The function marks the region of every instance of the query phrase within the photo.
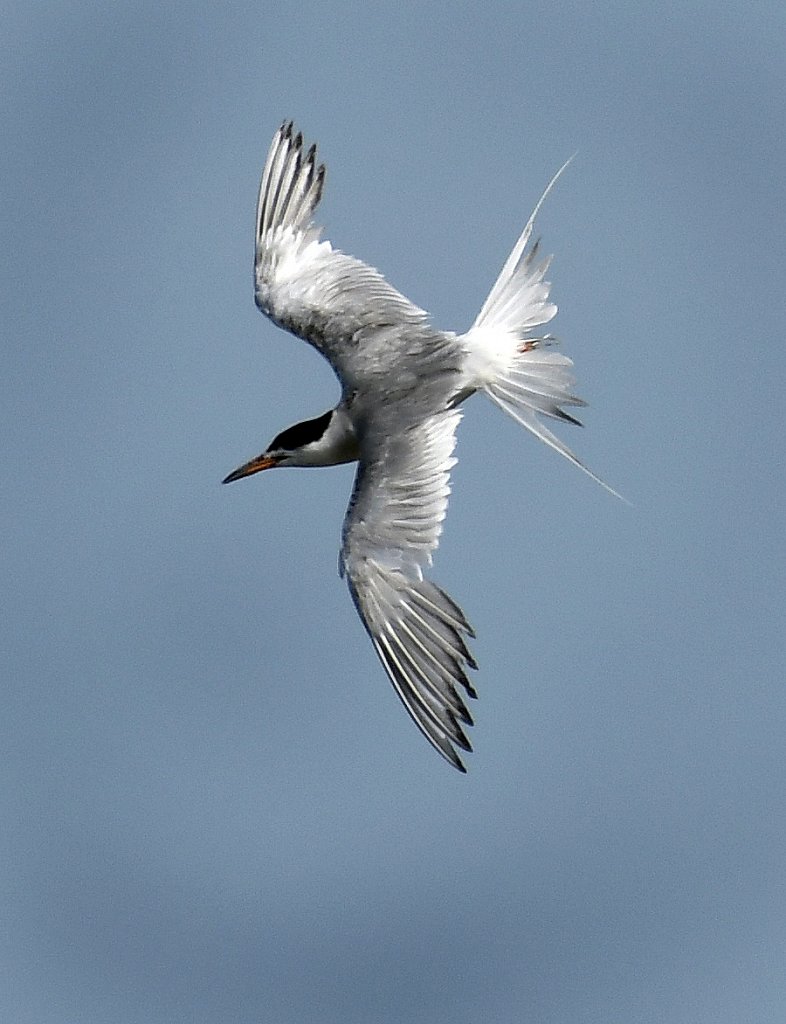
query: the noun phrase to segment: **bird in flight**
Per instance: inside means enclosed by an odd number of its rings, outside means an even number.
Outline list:
[[[573,393],[572,361],[553,349],[554,337],[539,332],[556,314],[545,277],[551,258],[540,258],[538,241],[530,244],[535,216],[563,168],[557,173],[542,196],[468,333],[458,334],[433,327],[428,314],[401,294],[375,269],[331,246],[311,220],[323,192],[325,169],[289,120],[275,134],[263,171],[256,210],[255,298],[258,308],[276,324],[308,342],[329,361],[342,387],[340,402],[332,410],[282,431],[262,453],[226,476],[225,484],[273,467],[317,467],[359,462],[342,534],[340,565],[358,614],[402,703],[429,742],[456,770],[466,771],[456,750],[471,751],[465,730],[472,722],[465,697],[477,697],[467,671],[478,668],[466,642],[475,633],[458,605],[423,574],[438,543],[450,491],[449,478],[462,402],[479,392],[527,429],[607,488],[542,421],[542,417],[579,424],[564,408],[586,404]]]

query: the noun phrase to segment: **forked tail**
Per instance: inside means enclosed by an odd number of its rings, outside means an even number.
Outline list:
[[[580,407],[587,404],[573,393],[572,359],[553,350],[555,339],[551,334],[539,334],[538,329],[549,323],[558,311],[556,305],[549,301],[550,283],[545,279],[552,257],[539,258],[539,240],[529,245],[536,216],[557,180],[568,165],[569,159],[554,176],[541,197],[470,330],[463,338],[469,352],[467,368],[475,387],[485,393],[495,404],[548,445],[556,450],[616,497],[622,497],[583,464],[575,455],[541,420],[540,416],[582,425],[562,407]]]

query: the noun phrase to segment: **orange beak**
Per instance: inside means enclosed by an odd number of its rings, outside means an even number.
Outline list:
[[[228,475],[222,482],[224,484],[229,483],[254,474],[263,470],[275,467],[279,460],[275,457],[263,454],[249,461]]]

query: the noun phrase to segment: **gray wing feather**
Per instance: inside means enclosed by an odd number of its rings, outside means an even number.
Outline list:
[[[466,671],[477,667],[464,638],[475,634],[460,608],[447,594],[423,576],[423,566],[429,564],[440,534],[449,496],[449,478],[459,410],[444,411],[409,425],[395,424],[397,405],[393,406],[361,441],[361,463],[344,529],[342,564],[356,608],[379,657],[403,705],[431,744],[458,770],[465,770],[455,748],[471,750],[463,727],[473,724],[462,694],[476,696]]]
[[[305,154],[302,136],[294,134],[292,122],[285,122],[273,139],[262,175],[257,204],[255,252],[255,299],[260,310],[277,324],[314,345],[330,362],[343,382],[363,371],[363,361],[356,358],[362,333],[393,325],[405,328],[425,327],[428,315],[389,284],[378,270],[333,248],[329,241],[320,241],[321,229],[311,222],[323,192],[325,165],[317,164],[316,147],[312,145]]]

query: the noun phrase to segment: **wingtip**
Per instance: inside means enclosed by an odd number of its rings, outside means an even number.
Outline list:
[[[467,769],[463,762],[455,751],[451,746],[450,751],[452,756],[448,756],[444,751],[438,748],[438,752],[442,755],[444,761],[457,771],[463,774],[467,774]],[[471,752],[471,747],[468,751]]]
[[[459,748],[468,753],[472,753],[472,747],[470,742],[458,722],[454,715],[453,720],[454,730],[450,737],[451,742],[455,743]]]

